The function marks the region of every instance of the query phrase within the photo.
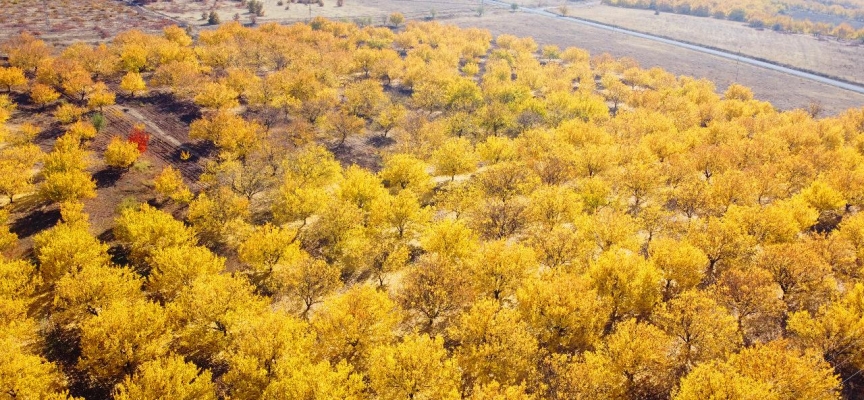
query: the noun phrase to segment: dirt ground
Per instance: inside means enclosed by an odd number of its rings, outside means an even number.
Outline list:
[[[653,11],[606,6],[596,2],[581,6],[569,5],[568,15],[652,34],[695,43],[767,60],[864,84],[864,44],[852,42],[843,42],[829,38],[817,38],[809,35],[791,34],[775,32],[771,30],[758,30],[738,22],[666,13],[655,15]]]
[[[864,95],[781,73],[677,47],[574,23],[526,13],[513,13],[501,11],[479,17],[462,17],[446,21],[464,27],[477,27],[490,30],[495,35],[506,33],[521,36],[531,36],[540,44],[554,44],[563,48],[571,46],[583,48],[594,54],[609,53],[616,57],[629,57],[638,61],[643,69],[657,66],[676,74],[708,79],[715,82],[718,91],[722,92],[731,84],[737,82],[752,88],[757,98],[768,101],[780,109],[804,108],[813,100],[822,104],[827,114],[835,114],[847,109],[864,106]]]
[[[145,31],[157,31],[175,22],[155,14],[131,7],[121,0],[0,0],[0,42],[25,31],[31,32],[51,43],[67,43],[73,41],[84,41],[91,42],[108,40],[119,32],[135,28]]]
[[[475,13],[480,3],[476,0],[417,1],[413,0],[345,0],[344,5],[339,7],[336,0],[323,0],[323,6],[292,3],[287,0],[283,1],[283,5],[278,5],[279,0],[264,0],[264,15],[257,18],[258,23],[271,21],[288,22],[301,22],[319,16],[335,19],[357,20],[365,19],[375,24],[381,24],[392,12],[400,12],[410,19],[428,18],[434,14],[436,18]],[[193,0],[175,0],[171,2],[159,2],[146,5],[150,9],[193,25],[203,25],[207,22],[202,19],[202,12],[214,10],[218,13],[221,21],[229,21],[238,13],[241,22],[248,23],[251,19],[251,13],[237,1],[223,0],[217,1],[215,8],[212,0],[202,2]]]

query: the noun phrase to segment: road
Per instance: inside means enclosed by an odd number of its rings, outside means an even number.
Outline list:
[[[736,54],[652,35],[577,18],[563,16],[541,9],[525,7],[519,7],[520,11],[543,16],[567,21],[613,32],[654,41],[691,50],[775,71],[818,82],[864,95],[864,87],[787,67]],[[490,4],[503,7],[510,8],[510,4],[496,0],[484,0]]]

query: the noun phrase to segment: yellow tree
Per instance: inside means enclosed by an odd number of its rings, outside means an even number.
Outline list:
[[[587,272],[593,286],[601,297],[610,302],[612,308],[609,320],[613,324],[630,316],[648,316],[653,308],[661,299],[662,273],[654,265],[628,250],[622,249],[611,249],[600,256]]]
[[[458,368],[454,360],[450,359],[441,337],[432,338],[423,334],[408,334],[397,344],[379,346],[371,351],[369,372],[370,387],[380,398],[418,398],[457,399],[461,398],[459,390],[460,377]]]
[[[116,226],[114,230],[115,237],[130,250],[130,260],[135,264],[146,265],[147,261],[156,251],[170,247],[195,245],[197,242],[194,231],[185,226],[183,222],[175,220],[171,215],[145,204],[136,209],[130,208],[123,210],[115,221]]]
[[[106,148],[104,155],[106,165],[114,168],[123,169],[127,169],[132,166],[141,154],[138,149],[138,144],[125,140],[124,140],[116,136],[111,139]]]
[[[60,93],[57,92],[50,86],[39,83],[34,83],[31,87],[30,92],[30,96],[31,100],[41,108],[43,108],[47,105],[55,101],[60,98]]]
[[[355,286],[326,300],[319,311],[315,313],[311,319],[311,325],[317,336],[316,351],[322,356],[334,363],[345,361],[364,372],[369,366],[369,354],[375,347],[391,343],[395,339],[393,331],[399,320],[398,308],[385,293],[368,286]]]
[[[184,245],[156,249],[148,260],[149,272],[147,278],[146,287],[152,296],[164,301],[171,301],[182,289],[191,285],[200,277],[206,275],[218,274],[225,269],[225,259],[215,255],[205,247]]]
[[[397,153],[385,159],[383,167],[379,173],[380,178],[385,187],[389,188],[392,194],[403,190],[409,189],[421,197],[427,193],[432,188],[433,184],[431,176],[427,172],[427,166],[423,161],[409,154]]]
[[[460,264],[454,263],[435,255],[426,255],[408,269],[397,295],[397,300],[406,312],[407,324],[425,333],[434,334],[442,333],[451,323],[452,319],[469,306],[475,297],[469,279],[462,273]]]
[[[201,366],[214,366],[222,352],[228,349],[231,339],[230,333],[250,319],[266,310],[267,301],[253,293],[254,289],[244,278],[220,274],[205,274],[198,277],[192,284],[181,289],[167,306],[168,321],[174,332],[171,348]]]
[[[280,279],[284,271],[297,263],[305,256],[296,241],[298,232],[289,228],[282,228],[268,224],[256,228],[251,234],[240,243],[237,250],[240,260],[249,266],[250,279],[259,289],[263,293],[273,294],[285,283]]]
[[[468,262],[468,273],[474,283],[478,294],[500,301],[506,300],[512,297],[524,278],[537,270],[538,264],[534,253],[530,248],[517,244],[512,244],[502,240],[488,242],[482,245],[476,258]]]
[[[435,174],[448,176],[452,182],[457,175],[475,171],[477,162],[473,147],[467,139],[461,138],[451,138],[446,141],[436,150],[432,153],[432,163],[435,168]]]
[[[111,91],[108,88],[103,82],[98,82],[92,86],[87,90],[89,91],[87,105],[91,110],[97,109],[101,112],[105,106],[109,106],[115,103],[116,99],[116,95]]]
[[[22,69],[15,67],[0,67],[0,86],[5,87],[7,92],[11,92],[12,88],[15,87],[22,86],[27,84],[27,80]]]
[[[111,388],[122,379],[124,375],[130,375],[142,364],[159,358],[167,353],[167,346],[171,340],[165,312],[161,306],[147,301],[120,301],[113,303],[96,316],[84,322],[81,328],[81,354],[76,366],[78,370],[87,374],[97,387]]]
[[[463,372],[463,390],[469,391],[475,387],[495,382],[505,385],[531,384],[536,378],[536,362],[538,355],[538,342],[529,332],[528,325],[519,318],[519,314],[514,310],[502,307],[498,302],[490,299],[476,301],[471,309],[462,314],[454,324],[448,329],[447,334],[456,344],[454,356]]]
[[[541,348],[557,353],[576,353],[594,348],[599,341],[607,322],[607,318],[610,312],[608,303],[601,299],[585,277],[565,272],[552,271],[543,273],[538,277],[527,278],[516,292],[517,309],[530,328],[530,332],[537,338]]]
[[[134,97],[136,92],[140,92],[146,89],[146,84],[139,72],[130,71],[123,77],[120,83],[120,87],[121,89],[129,92],[130,96]]]
[[[149,398],[197,399],[208,400],[216,400],[215,385],[211,381],[212,373],[208,370],[202,370],[193,364],[184,361],[182,357],[174,355],[171,355],[141,364],[132,376],[128,376],[114,388],[114,398],[120,400],[127,400]]]
[[[145,295],[141,290],[142,280],[135,272],[128,268],[112,266],[105,264],[93,264],[76,271],[69,272],[59,279],[54,286],[51,321],[59,326],[62,337],[74,340],[80,337],[80,329],[85,322],[99,315],[114,304],[123,301],[136,301],[143,300]]]
[[[663,304],[654,314],[652,318],[656,325],[672,337],[677,348],[679,368],[683,371],[688,371],[698,364],[716,359],[722,359],[738,350],[742,343],[741,335],[738,329],[736,319],[723,307],[702,291],[687,291],[677,298]]]
[[[58,224],[51,229],[41,232],[34,237],[34,251],[40,265],[40,272],[45,283],[53,283],[67,273],[79,271],[89,266],[107,265],[109,259],[107,252],[108,247],[92,236],[88,231],[88,225],[84,223],[67,223]]]
[[[191,201],[193,196],[190,190],[183,180],[183,178],[179,171],[171,166],[166,166],[158,176],[153,180],[154,189],[160,200],[164,201],[169,199],[179,203],[187,203]]]
[[[224,358],[229,368],[222,378],[232,398],[244,399],[259,399],[271,383],[282,380],[290,383],[292,377],[283,375],[284,372],[300,374],[308,372],[314,368],[315,362],[312,357],[312,349],[314,342],[314,336],[310,334],[306,323],[282,311],[275,311],[254,316],[231,332],[233,338]],[[330,363],[322,362],[329,368]]]
[[[234,108],[239,104],[237,101],[239,94],[224,83],[212,82],[208,82],[198,89],[198,93],[194,98],[195,103],[204,108],[221,109]]]
[[[839,399],[840,381],[828,363],[823,360],[821,355],[813,352],[801,352],[791,347],[788,342],[781,340],[771,342],[751,347],[731,356],[728,361],[709,363],[698,366],[688,375],[682,379],[680,388],[674,398],[682,400],[712,398],[742,394],[746,396],[730,398],[755,398],[749,396],[751,390],[765,398],[787,400],[804,398],[817,399]]]

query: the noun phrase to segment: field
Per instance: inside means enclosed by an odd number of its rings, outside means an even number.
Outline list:
[[[586,49],[594,55],[608,53],[616,57],[628,57],[634,59],[644,68],[659,67],[677,74],[709,79],[715,82],[719,91],[723,91],[728,85],[737,82],[752,88],[757,98],[768,101],[782,109],[804,108],[813,101],[823,104],[825,112],[832,114],[864,105],[864,95],[836,88],[808,80],[792,77],[785,74],[747,65],[740,65],[735,62],[672,46],[619,34],[611,34],[607,31],[556,19],[523,13],[513,13],[501,11],[480,17],[462,17],[446,21],[464,27],[478,27],[490,30],[495,35],[506,33],[522,36],[532,36],[540,44],[554,44],[563,47],[574,46]],[[861,68],[852,68],[847,61],[848,68],[858,77],[861,73]],[[805,37],[818,46],[825,44]],[[842,61],[835,61],[838,70]],[[854,57],[862,57],[858,46],[859,53]]]
[[[154,14],[140,11],[119,0],[54,0],[50,1],[38,0],[0,0],[0,41],[4,41],[8,38],[26,30],[38,35],[44,40],[53,43],[64,43],[77,40],[90,42],[107,40],[122,31],[135,28],[147,31],[156,31],[175,22]]]
[[[654,11],[614,7],[596,3],[587,6],[572,6],[568,8],[568,15],[670,38],[704,45],[767,60],[864,84],[864,44],[825,38],[820,39],[806,35],[780,33],[769,30],[757,30],[738,22],[666,13],[655,15]]]
[[[469,0],[427,1],[376,0],[363,1],[359,0],[347,0],[343,6],[338,7],[335,0],[324,0],[323,6],[285,2],[282,6],[277,5],[277,0],[264,0],[264,15],[256,18],[258,22],[276,21],[281,22],[303,22],[318,16],[336,19],[363,20],[380,25],[392,12],[400,12],[410,19],[421,19],[433,16],[439,18],[474,13],[478,6],[478,2]],[[242,23],[251,22],[251,15],[245,7],[234,1],[220,1],[216,7],[209,1],[176,0],[169,3],[158,2],[150,4],[147,8],[164,14],[193,25],[202,25],[207,22],[201,18],[202,12],[216,11],[222,21],[230,21],[238,13]]]

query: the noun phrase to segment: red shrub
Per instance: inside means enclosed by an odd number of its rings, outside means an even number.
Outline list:
[[[128,141],[136,144],[140,153],[144,153],[147,149],[149,142],[150,138],[150,134],[146,132],[143,125],[136,125],[132,130],[128,139]]]

